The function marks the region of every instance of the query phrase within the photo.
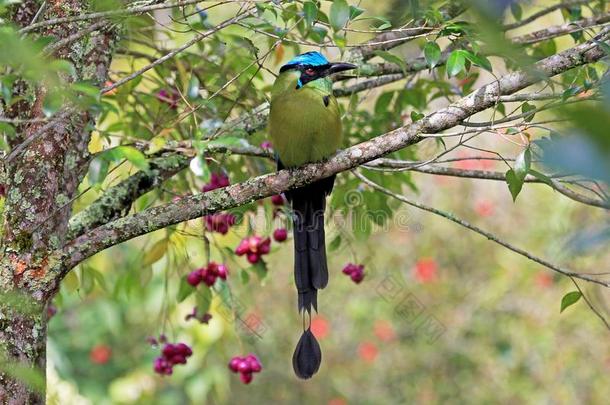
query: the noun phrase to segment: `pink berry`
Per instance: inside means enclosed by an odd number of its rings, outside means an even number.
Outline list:
[[[216,280],[216,275],[210,272],[205,272],[205,274],[203,277],[203,282],[209,287],[213,286]]]
[[[249,251],[249,246],[248,239],[246,238],[242,240],[236,249],[235,252],[238,256],[241,256],[245,254]]]
[[[228,272],[228,268],[223,264],[219,264],[221,265],[218,265],[216,273],[222,280],[226,280],[227,278]]]
[[[199,270],[195,270],[187,275],[187,283],[194,287],[196,287],[201,281],[201,275]]]
[[[251,372],[250,364],[247,360],[242,358],[239,362],[237,366],[238,372],[243,373],[247,373]]]
[[[228,365],[229,368],[232,372],[237,373],[238,371],[238,367],[242,360],[240,357],[236,356],[231,359]]]
[[[287,238],[287,230],[284,228],[277,228],[273,233],[273,239],[278,242],[282,242],[286,240]]]
[[[259,260],[260,258],[258,254],[256,253],[248,253],[247,256],[247,260],[252,264],[256,264]]]
[[[267,237],[259,244],[258,248],[261,254],[265,254],[269,253],[271,240],[269,237]]]
[[[282,195],[280,194],[276,195],[271,196],[271,200],[272,204],[278,206],[282,206],[284,203],[284,199]]]
[[[248,363],[252,372],[259,372],[262,370],[262,366],[260,362],[256,356],[252,354],[250,354],[245,358]]]
[[[176,348],[176,352],[177,351],[182,355],[186,357],[188,357],[192,355],[192,350],[189,346],[184,343],[179,343]]]
[[[240,374],[240,379],[244,384],[248,384],[253,380],[253,376],[252,373],[248,372],[246,372]]]

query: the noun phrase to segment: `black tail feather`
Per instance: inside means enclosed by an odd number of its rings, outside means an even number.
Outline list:
[[[304,331],[296,347],[293,357],[293,368],[296,375],[302,379],[310,379],[318,370],[321,363],[322,355],[320,347],[312,332],[308,329]]]
[[[294,274],[298,295],[298,310],[305,317],[305,311],[311,315],[312,306],[317,313],[317,290],[326,287],[328,280],[328,269],[325,245],[324,216],[326,205],[326,198],[333,188],[335,175],[300,188],[286,192],[285,194],[293,209],[294,257]],[[319,369],[322,356],[320,346],[308,327],[303,333],[296,347],[293,357],[293,366],[295,373],[299,378],[306,379],[311,378]],[[282,170],[283,166],[278,159],[278,170]]]
[[[306,311],[310,313],[312,306],[317,312],[317,290],[325,287],[328,282],[328,269],[325,245],[324,214],[326,203],[326,197],[332,188],[334,181],[334,176],[285,193],[293,208],[293,221],[295,264],[294,268],[295,282],[299,295],[298,305],[299,311]]]

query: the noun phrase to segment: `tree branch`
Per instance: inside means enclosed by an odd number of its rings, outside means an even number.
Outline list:
[[[414,165],[410,162],[403,162],[394,160],[382,159],[378,164],[376,160],[370,163],[376,167],[404,168],[406,170],[419,172],[428,174],[454,177],[502,181],[506,181],[506,177],[504,173],[495,171],[475,170],[469,170],[431,165],[425,166]],[[610,202],[582,195],[565,186],[555,179],[551,178],[552,188],[567,197],[575,201],[588,205],[601,208],[610,209]],[[531,175],[526,175],[525,182],[531,183],[539,183],[547,184],[547,183]]]
[[[514,72],[480,88],[469,95],[448,106],[437,111],[420,120],[341,151],[325,162],[308,164],[292,170],[282,170],[276,173],[259,176],[244,182],[201,194],[184,197],[177,202],[155,207],[121,218],[92,230],[66,244],[61,252],[66,266],[65,272],[90,256],[111,246],[150,232],[178,223],[245,204],[290,189],[302,186],[352,168],[422,141],[421,133],[436,133],[457,125],[468,117],[495,105],[498,97],[516,92],[547,77],[553,76],[579,66],[599,60],[606,54],[596,43],[590,41],[574,47],[540,61],[526,71]],[[597,39],[605,37],[609,30],[605,30]]]
[[[471,224],[466,221],[455,216],[451,213],[434,208],[418,202],[413,201],[402,195],[398,195],[370,180],[361,174],[354,172],[355,175],[366,184],[383,193],[416,208],[438,215],[481,235],[494,242],[537,263],[563,275],[580,279],[607,287],[610,287],[610,282],[599,280],[588,275],[573,272],[536,256],[526,251],[500,239],[495,235],[476,226]]]

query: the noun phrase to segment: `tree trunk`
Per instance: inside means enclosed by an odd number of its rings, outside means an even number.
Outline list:
[[[30,404],[43,404],[45,400],[46,339],[47,335],[47,319],[45,305],[27,294],[9,293],[1,296],[0,309],[0,403],[13,405]]]

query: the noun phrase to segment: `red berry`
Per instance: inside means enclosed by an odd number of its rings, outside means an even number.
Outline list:
[[[260,257],[257,253],[248,253],[247,255],[247,259],[251,264],[255,264],[259,261]]]
[[[211,272],[207,271],[206,271],[203,277],[203,282],[209,287],[213,286],[216,280],[216,275]]]
[[[359,272],[355,272],[350,275],[351,279],[357,284],[359,284],[364,278],[364,272],[360,271]]]
[[[278,242],[282,242],[286,240],[287,238],[287,230],[284,228],[277,228],[273,233],[273,238]]]
[[[244,384],[248,384],[253,380],[253,376],[252,373],[248,372],[244,373],[241,373],[240,375],[240,379]]]
[[[266,254],[270,252],[270,247],[271,239],[268,237],[267,237],[259,244],[258,248],[261,254]]]
[[[198,270],[194,270],[196,271],[193,271],[187,275],[187,283],[194,287],[195,287],[202,281],[200,271]]]
[[[232,372],[237,373],[238,371],[238,367],[242,360],[243,359],[237,356],[231,359],[228,365],[229,368]]]
[[[250,364],[246,359],[242,358],[239,362],[237,366],[238,371],[241,373],[248,373],[252,371],[250,367]]]
[[[219,264],[221,265],[218,265],[216,273],[217,273],[218,277],[219,277],[224,280],[228,279],[227,278],[228,272],[228,268],[223,264]]]
[[[238,256],[241,256],[245,254],[249,251],[249,243],[248,238],[244,238],[240,243],[236,249],[235,252]]]
[[[252,354],[250,354],[245,358],[248,363],[252,372],[259,372],[262,370],[262,366],[260,362],[256,356]]]
[[[282,195],[280,194],[279,194],[271,197],[271,203],[277,206],[282,206],[284,203],[284,199]]]
[[[180,353],[182,355],[186,357],[188,357],[192,355],[192,350],[189,346],[184,343],[179,343],[176,348],[176,351]]]

